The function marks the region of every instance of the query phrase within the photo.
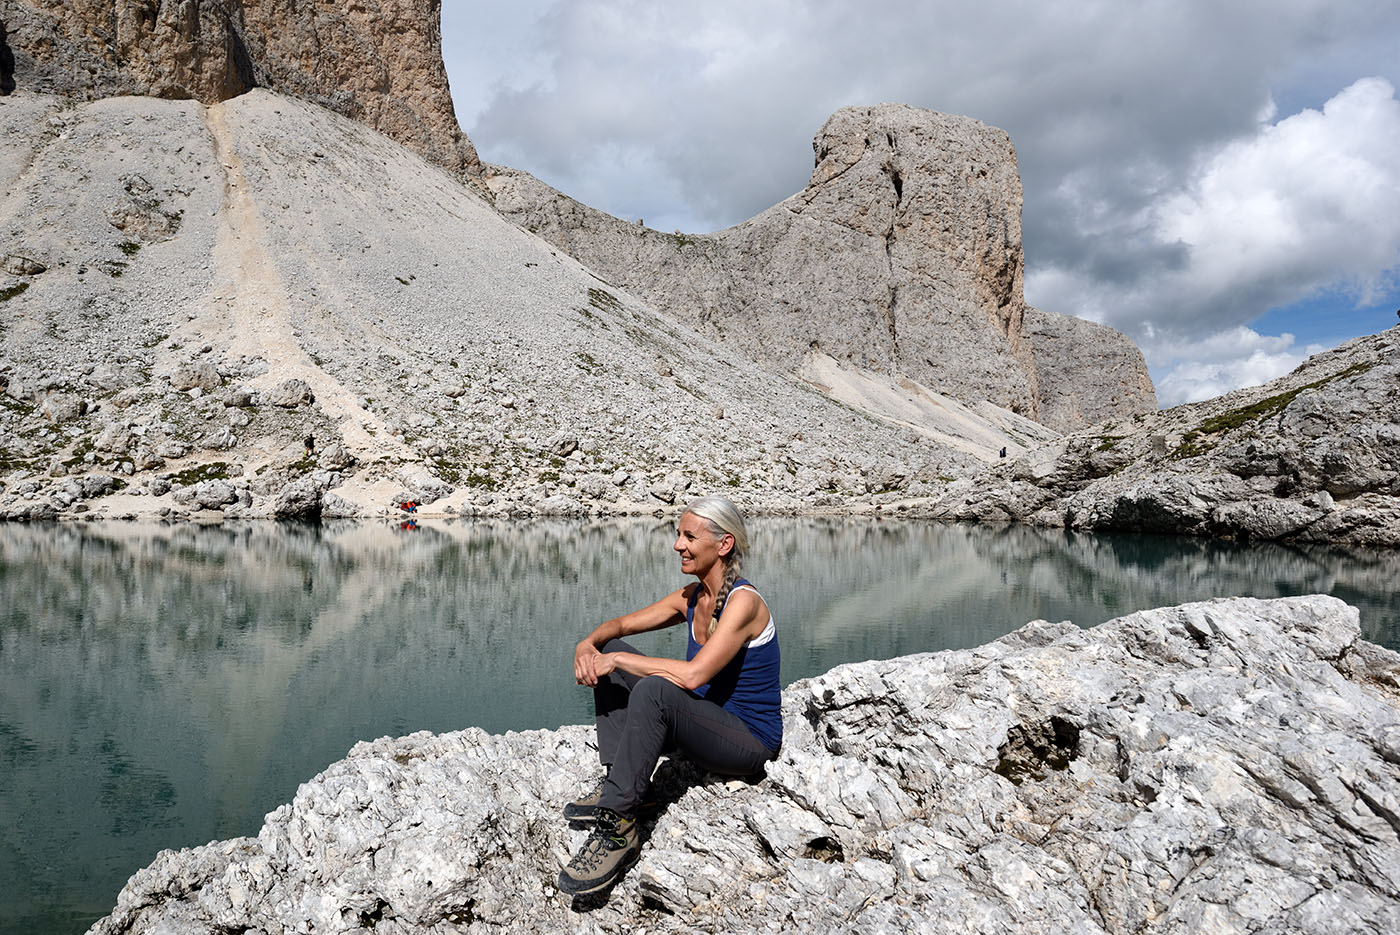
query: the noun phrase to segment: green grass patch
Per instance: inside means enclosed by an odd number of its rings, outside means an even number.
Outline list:
[[[94,452],[95,448],[94,442],[89,436],[78,440],[73,447],[71,456],[61,462],[67,467],[74,467],[83,463],[87,454]]]
[[[0,301],[7,301],[18,296],[27,290],[31,285],[26,282],[20,282],[18,284],[0,289]]]
[[[605,320],[594,314],[586,308],[582,308],[578,310],[581,315],[583,315],[588,322],[597,324],[606,330],[610,330],[610,327]]]
[[[207,464],[195,466],[171,475],[168,478],[172,484],[187,486],[208,480],[227,480],[234,476],[230,473],[231,465],[227,462],[212,462]]]
[[[1098,452],[1103,452],[1111,450],[1116,447],[1123,438],[1120,436],[1101,436],[1100,443],[1095,450]]]
[[[1204,454],[1213,448],[1214,444],[1205,440],[1205,436],[1213,436],[1228,432],[1247,424],[1278,414],[1305,391],[1319,388],[1335,380],[1363,373],[1372,368],[1372,363],[1354,365],[1333,375],[1260,400],[1252,404],[1234,409],[1206,419],[1196,428],[1184,434],[1181,445],[1169,456],[1175,461]]]
[[[33,459],[25,454],[0,447],[0,472],[7,472],[22,468],[30,468],[33,464]]]
[[[36,408],[35,404],[14,398],[5,393],[0,393],[0,406],[10,410],[22,416],[27,416],[33,413]]]
[[[461,483],[464,463],[467,460],[459,450],[449,450],[445,455],[433,459],[432,463],[439,477],[445,482],[455,485]]]
[[[125,241],[117,245],[119,250],[128,257],[133,257],[142,249],[139,243],[131,241]]]
[[[489,474],[476,471],[473,472],[462,478],[462,483],[468,486],[484,489],[488,491],[494,491],[499,488],[500,484],[498,479]]]

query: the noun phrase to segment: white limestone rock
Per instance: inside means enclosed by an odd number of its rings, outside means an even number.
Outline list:
[[[295,378],[280,382],[266,393],[263,400],[266,404],[286,408],[294,408],[312,403],[314,399],[314,395],[310,387],[304,380]]]
[[[841,108],[814,136],[815,166],[807,189],[735,227],[709,235],[665,234],[587,208],[522,171],[488,166],[485,177],[500,212],[555,244],[613,282],[755,358],[794,370],[816,349],[857,369],[906,376],[952,397],[989,401],[1060,430],[1155,409],[1155,395],[1141,353],[1125,336],[1104,326],[1034,310],[1025,304],[1022,291],[1021,188],[1014,148],[1005,133],[974,120],[896,104]]]
[[[571,901],[553,890],[558,869],[584,836],[566,827],[558,809],[598,776],[590,727],[491,736],[475,729],[437,736],[424,733],[360,744],[272,814],[258,836],[163,854],[131,880],[93,935],[164,932],[551,931],[888,931],[1389,933],[1400,920],[1400,656],[1359,640],[1356,611],[1330,597],[1229,599],[1136,613],[1089,630],[1038,621],[981,648],[846,665],[786,689],[784,751],[755,785],[700,776],[689,765],[664,762],[655,780],[662,812],[646,825],[640,861],[607,897]]]
[[[168,378],[171,385],[175,390],[186,391],[197,389],[207,392],[217,389],[221,383],[221,378],[214,365],[208,361],[197,361],[183,364],[177,367],[170,373]]]
[[[1048,443],[1006,463],[992,466],[971,484],[950,486],[925,512],[937,518],[1043,521],[1077,528],[1178,533],[1248,539],[1283,539],[1388,546],[1400,545],[1400,396],[1393,390],[1400,381],[1400,327],[1315,355],[1292,373],[1263,386],[1237,390],[1218,399],[1176,407],[1149,416],[1104,423]]]
[[[277,493],[272,509],[273,517],[281,519],[316,519],[321,516],[323,507],[323,496],[327,487],[325,479],[318,472],[296,478],[283,486]]]

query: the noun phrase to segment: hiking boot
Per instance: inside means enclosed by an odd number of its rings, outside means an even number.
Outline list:
[[[566,804],[563,809],[563,815],[569,822],[593,822],[596,818],[606,777],[600,779],[592,790],[579,798]]]
[[[591,823],[596,820],[600,807],[600,801],[606,777],[603,777],[591,791],[564,806],[562,815],[572,823]],[[635,811],[638,816],[644,816],[657,810],[657,804],[650,787],[644,797],[644,801],[637,806]]]
[[[576,896],[595,892],[613,884],[638,857],[640,848],[636,821],[605,808],[596,807],[593,829],[578,852],[560,873],[557,886],[562,893]]]

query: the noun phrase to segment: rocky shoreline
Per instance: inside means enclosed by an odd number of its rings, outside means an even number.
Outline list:
[[[1400,923],[1400,655],[1359,640],[1356,612],[1336,599],[1316,596],[1273,600],[1229,599],[1135,613],[1088,630],[1039,620],[981,648],[842,666],[786,689],[784,750],[759,783],[722,782],[668,762],[657,775],[663,810],[649,825],[641,860],[605,898],[573,902],[553,890],[557,868],[580,837],[558,817],[559,807],[597,774],[589,727],[490,736],[478,730],[363,742],[271,814],[259,835],[161,855],[131,880],[93,935],[152,932],[244,932],[747,931],[1217,932],[1386,933]]]
[[[447,481],[441,443],[430,441],[419,460],[363,464],[337,439],[304,381],[286,380],[263,391],[234,386],[209,364],[180,367],[165,376],[172,388],[156,398],[169,414],[172,395],[206,421],[228,418],[226,434],[254,422],[273,425],[286,446],[280,459],[250,472],[237,460],[212,459],[178,436],[190,430],[169,424],[123,426],[98,413],[105,406],[134,413],[142,394],[110,388],[119,368],[89,368],[82,380],[99,391],[85,397],[1,377],[0,429],[57,436],[61,425],[78,438],[82,421],[105,429],[78,458],[53,460],[47,476],[13,472],[0,489],[0,520],[163,518],[207,522],[230,518],[405,517],[397,505],[411,500],[422,517],[597,517],[657,514],[711,489],[723,489],[755,514],[881,515],[954,521],[1007,522],[1103,531],[1142,531],[1250,540],[1280,540],[1386,547],[1400,546],[1400,329],[1391,329],[1318,355],[1286,377],[1213,400],[1102,424],[1064,436],[1003,411],[969,409],[961,424],[970,439],[990,425],[1014,443],[1013,456],[987,465],[976,457],[909,449],[914,457],[934,458],[915,466],[891,456],[838,465],[829,446],[800,432],[755,452],[763,464],[698,475],[677,463],[643,465],[605,458],[570,431],[516,441],[507,479],[459,465]],[[324,431],[337,441],[311,452],[295,449],[297,433]],[[179,471],[159,470],[166,455],[182,466]]]
[[[954,482],[936,502],[915,509],[921,515],[964,521],[1014,521],[1079,529],[1143,531],[1240,539],[1343,543],[1391,547],[1400,543],[1400,327],[1313,356],[1293,373],[1262,386],[1242,389],[1213,400],[1104,424],[1071,434],[994,467],[978,477]]]

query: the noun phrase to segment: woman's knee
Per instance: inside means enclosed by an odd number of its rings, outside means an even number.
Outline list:
[[[639,701],[647,701],[658,704],[663,704],[665,699],[680,689],[673,682],[659,675],[645,676],[637,682],[632,691],[633,705]]]

